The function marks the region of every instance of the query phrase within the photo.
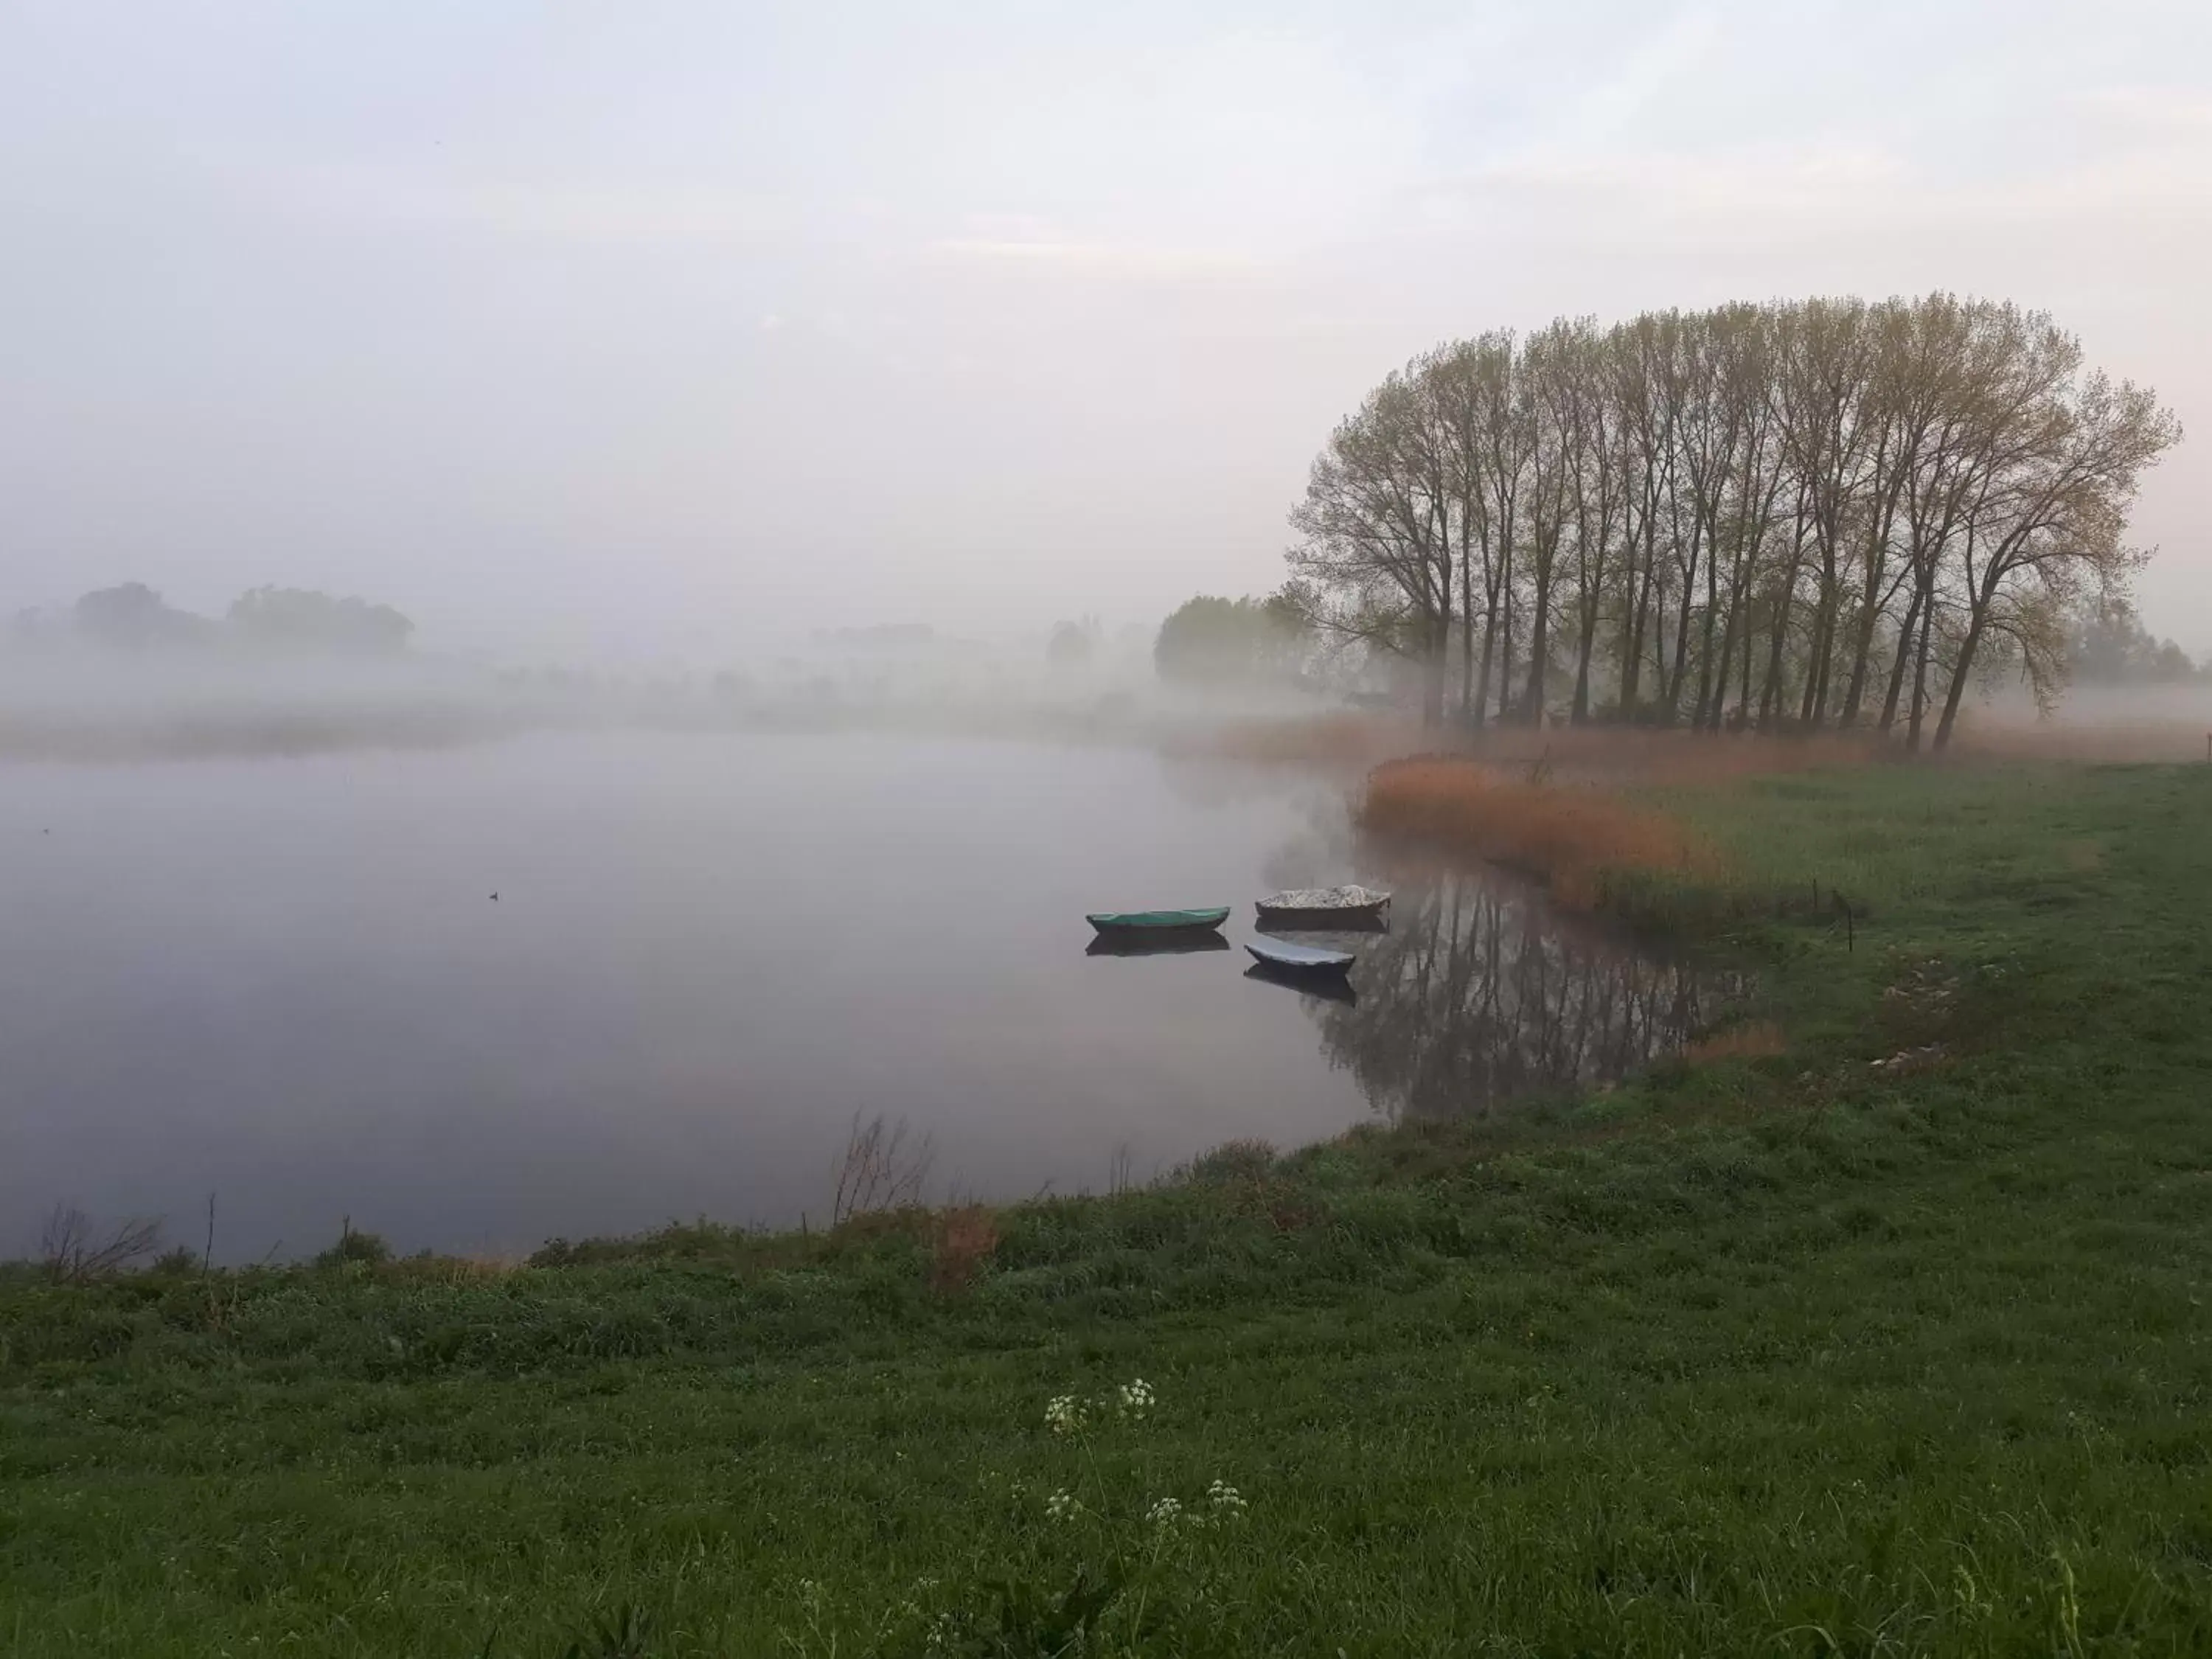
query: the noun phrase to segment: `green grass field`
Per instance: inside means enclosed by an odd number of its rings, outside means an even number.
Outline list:
[[[2206,1654],[2212,1637],[2212,769],[1866,770],[1749,781],[1668,799],[1735,854],[1747,890],[1841,888],[1858,911],[1852,927],[1749,908],[1701,946],[1754,964],[1784,1054],[1666,1067],[1632,1087],[1500,1121],[1367,1133],[1276,1160],[1231,1149],[1173,1186],[999,1212],[996,1245],[964,1285],[943,1223],[894,1217],[802,1240],[690,1228],[629,1244],[569,1247],[512,1273],[425,1260],[50,1285],[27,1266],[0,1277],[0,1652],[109,1655],[1632,1654]]]

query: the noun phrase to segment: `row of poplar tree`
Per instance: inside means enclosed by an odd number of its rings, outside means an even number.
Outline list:
[[[2118,592],[2146,555],[2126,544],[2126,517],[2142,473],[2180,438],[2179,424],[2150,391],[2086,368],[2079,341],[2040,313],[1939,293],[1915,300],[1826,299],[1650,313],[1612,326],[1564,319],[1526,337],[1498,331],[1438,347],[1389,376],[1332,434],[1296,511],[1285,600],[1322,635],[1419,663],[1427,718],[1505,720],[1626,719],[1718,730],[1875,726],[1942,747],[1976,678],[2016,672],[2044,698],[2061,682],[2068,616],[2088,595]]]

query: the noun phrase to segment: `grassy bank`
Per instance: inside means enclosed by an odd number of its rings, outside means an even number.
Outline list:
[[[1054,1652],[1089,1619],[1096,1651],[1227,1654],[2179,1654],[2212,1650],[2212,1118],[2204,988],[2212,982],[2212,769],[1984,769],[1809,773],[1694,787],[1666,798],[1748,891],[1820,881],[1850,895],[1855,920],[1715,904],[1693,915],[1765,971],[1757,1036],[1596,1099],[1516,1119],[1369,1133],[1278,1160],[1231,1148],[1172,1187],[966,1218],[867,1219],[828,1238],[760,1238],[696,1227],[628,1243],[562,1245],[517,1271],[420,1261],[52,1286],[27,1267],[0,1284],[0,1652],[108,1654],[689,1655]]]

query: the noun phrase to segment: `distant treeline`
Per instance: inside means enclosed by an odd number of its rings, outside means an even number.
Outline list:
[[[2084,645],[2082,617],[2103,617],[2143,556],[2123,539],[2138,478],[2181,434],[2151,392],[2085,368],[2080,343],[2040,313],[1939,294],[1912,301],[1822,300],[1650,313],[1610,327],[1565,319],[1524,339],[1502,331],[1442,345],[1389,376],[1330,436],[1297,510],[1284,603],[1322,638],[1417,666],[1426,717],[1534,721],[1541,714],[1723,728],[1863,726],[1946,743],[1969,686],[2008,671],[2047,701]]]
[[[222,619],[212,618],[170,606],[159,592],[141,583],[130,582],[84,593],[65,612],[19,612],[11,632],[19,647],[71,642],[133,652],[242,647],[349,656],[391,656],[404,652],[415,624],[391,606],[313,591],[264,586],[247,591],[233,602]]]
[[[2082,684],[2112,686],[2181,685],[2197,681],[2212,681],[2212,657],[2200,665],[2172,641],[2152,635],[2132,606],[2123,599],[2100,600],[2084,608],[2074,619],[2070,633],[2068,660],[2069,679]]]

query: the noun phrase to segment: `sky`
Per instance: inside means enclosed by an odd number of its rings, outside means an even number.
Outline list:
[[[2161,550],[2137,592],[2155,630],[2212,649],[2212,6],[2144,0],[1869,3],[690,3],[0,0],[0,612],[134,578],[204,611],[264,581],[363,594],[406,611],[427,642],[507,655],[712,656],[817,627],[919,620],[961,635],[1014,638],[1073,614],[1148,623],[1194,592],[1260,592],[1281,580],[1287,514],[1329,428],[1389,369],[1445,337],[1740,298],[1954,289],[2050,309],[2111,372],[2154,385],[2195,434],[2145,484],[2133,537]]]

